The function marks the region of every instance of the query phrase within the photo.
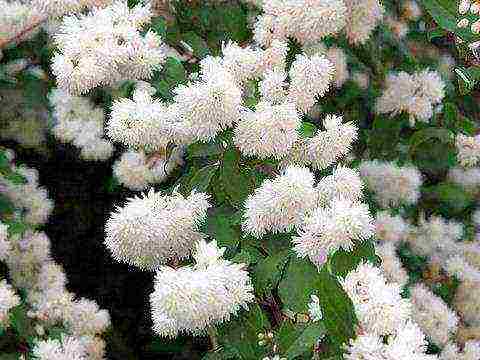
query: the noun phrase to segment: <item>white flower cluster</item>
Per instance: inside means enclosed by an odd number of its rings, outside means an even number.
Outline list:
[[[106,224],[106,233],[105,244],[117,261],[125,262],[143,269],[154,270],[172,260],[179,260],[188,258],[196,243],[204,237],[198,230],[201,223],[205,218],[210,205],[206,194],[193,192],[186,198],[178,193],[174,193],[170,196],[164,195],[151,189],[143,198],[139,197],[129,198],[125,206],[112,213]]]
[[[53,89],[48,96],[50,102],[54,109],[52,113],[55,121],[52,131],[56,138],[63,142],[70,142],[81,149],[81,157],[86,160],[106,160],[113,154],[113,144],[104,138],[104,114],[102,109],[94,106],[86,97],[72,95],[65,91],[60,89]]]
[[[345,25],[347,9],[343,0],[287,0],[283,1],[273,0],[263,0],[263,13],[257,20],[254,31],[254,40],[260,44],[268,46],[272,40],[277,39],[284,40],[291,36],[296,39],[301,43],[314,42],[320,40],[326,36],[333,35],[341,31]]]
[[[12,169],[18,172],[27,179],[27,183],[23,184],[14,184],[0,176],[0,188],[6,197],[10,199],[16,206],[24,212],[24,221],[31,225],[44,224],[48,218],[53,209],[54,204],[48,197],[47,190],[39,185],[38,180],[38,172],[34,169],[29,168],[22,166],[18,166],[12,165]]]
[[[464,347],[462,352],[455,343],[451,343],[447,344],[442,351],[439,357],[440,360],[475,360],[480,358],[480,341],[467,341]]]
[[[417,284],[410,290],[411,294],[411,299],[413,306],[413,312],[412,316],[414,320],[434,343],[441,347],[445,346],[452,336],[456,333],[459,320],[456,314],[444,303],[442,299],[435,295],[422,284]]]
[[[384,244],[376,245],[375,248],[376,255],[378,255],[382,262],[380,267],[388,281],[397,283],[403,288],[407,284],[409,279],[407,271],[403,267],[401,262],[396,252],[395,243],[386,243]]]
[[[263,159],[270,157],[280,159],[288,155],[299,136],[297,130],[301,122],[294,103],[286,103],[279,105],[272,105],[267,102],[261,102],[257,104],[255,111],[245,110],[240,120],[235,129],[234,140],[235,144],[241,151],[244,155],[257,157]]]
[[[462,224],[452,220],[449,221],[437,216],[431,216],[428,220],[422,215],[418,220],[418,226],[412,226],[409,234],[407,240],[413,251],[418,255],[430,257],[432,261],[444,264],[448,258],[456,254],[458,247],[456,242],[462,238],[464,229]]]
[[[56,339],[50,339],[39,341],[36,343],[32,351],[33,355],[39,360],[86,360],[90,359],[85,344],[79,339],[75,337],[63,335],[60,340]]]
[[[395,283],[387,283],[385,278],[379,269],[368,263],[360,263],[356,270],[351,271],[341,282],[344,289],[352,300],[361,330],[355,339],[351,340],[344,358],[348,360],[368,359],[377,360],[385,360],[407,359],[418,360],[437,359],[435,355],[426,355],[427,342],[421,329],[411,320],[412,306],[408,299],[403,299],[400,295],[400,286]]]
[[[155,70],[162,64],[165,58],[165,50],[159,37],[152,31],[148,31],[143,37],[140,32],[141,26],[148,23],[152,15],[149,6],[138,5],[130,10],[125,0],[118,0],[106,8],[94,8],[89,15],[72,15],[64,17],[62,25],[54,37],[55,43],[59,50],[53,57],[52,70],[56,77],[58,87],[73,94],[85,93],[99,85],[107,86],[126,79],[141,79],[150,78]]]
[[[343,117],[329,114],[324,118],[323,123],[325,130],[319,131],[311,138],[299,138],[293,146],[292,151],[280,163],[281,167],[284,168],[290,165],[311,166],[315,169],[322,170],[332,165],[343,157],[347,155],[351,148],[352,143],[357,139],[358,128],[352,123],[342,123]]]
[[[375,223],[376,229],[376,237],[378,241],[386,243],[391,243],[396,244],[401,241],[405,240],[410,230],[410,226],[400,215],[394,216],[390,215],[388,211],[379,211],[376,215]]]
[[[472,167],[476,165],[480,162],[480,135],[474,136],[468,136],[461,134],[457,135],[455,140],[457,151],[457,159],[460,164],[465,167]]]
[[[351,44],[356,45],[365,43],[370,36],[372,32],[383,19],[384,9],[380,2],[377,0],[344,0],[347,8],[347,17],[346,28],[345,28],[348,40]]]
[[[363,161],[359,168],[361,177],[366,183],[369,189],[374,192],[376,200],[382,208],[395,207],[404,204],[415,204],[418,200],[420,196],[420,188],[422,184],[422,175],[416,167],[412,166],[398,166],[392,162],[386,162],[375,160],[371,161]]]
[[[321,180],[315,188],[313,174],[306,168],[291,166],[286,169],[284,173],[273,180],[266,180],[246,201],[243,227],[245,231],[259,238],[269,232],[286,232],[297,228],[299,236],[293,238],[294,248],[299,257],[307,257],[320,268],[329,256],[340,248],[350,251],[354,245],[354,241],[362,241],[372,236],[374,232],[373,220],[369,213],[368,207],[360,202],[362,187],[358,173],[351,169],[340,167],[334,170],[333,174]]]
[[[344,83],[346,82],[349,77],[349,73],[347,61],[347,56],[342,48],[334,46],[327,48],[321,41],[320,43],[308,44],[303,47],[303,51],[308,55],[321,54],[327,57],[328,60],[334,65],[335,71],[335,84],[336,88],[341,88]]]
[[[245,231],[259,238],[268,232],[278,233],[290,231],[296,226],[301,225],[307,213],[315,208],[317,203],[317,199],[316,192],[314,188],[314,175],[306,168],[292,167],[286,169],[282,175],[272,180],[265,180],[264,183],[251,194],[246,201],[243,227]]]
[[[154,291],[150,297],[154,331],[161,336],[170,337],[175,337],[180,333],[201,334],[209,327],[230,319],[231,315],[235,315],[242,307],[247,309],[248,304],[254,300],[253,289],[247,272],[244,268],[245,264],[235,264],[221,258],[226,248],[219,248],[214,240],[208,244],[202,239],[197,245],[196,250],[193,256],[196,264],[175,269],[168,267],[161,267],[155,277]]]
[[[4,328],[8,326],[10,321],[9,320],[9,311],[16,306],[20,304],[20,298],[15,292],[11,285],[7,284],[6,280],[1,280],[0,283],[0,328]]]
[[[148,157],[143,151],[127,151],[116,161],[113,167],[113,172],[119,183],[130,189],[138,191],[146,189],[149,184],[160,183],[168,177],[174,169],[183,164],[183,159],[184,147],[176,146],[172,151],[168,158],[166,152],[156,152]]]
[[[76,13],[81,11],[87,8],[100,7],[104,7],[112,3],[112,0],[30,0],[31,5],[40,12],[47,15],[51,17],[59,17],[69,13]]]
[[[427,69],[413,74],[403,72],[388,75],[385,83],[386,87],[381,97],[377,100],[376,107],[376,112],[380,114],[389,114],[396,115],[402,112],[408,113],[411,126],[414,126],[416,120],[427,122],[433,115],[434,106],[442,101],[445,95],[445,85],[439,74],[435,71],[431,71]]]
[[[8,241],[8,226],[0,221],[0,261],[4,261],[6,257],[10,250],[10,244]]]

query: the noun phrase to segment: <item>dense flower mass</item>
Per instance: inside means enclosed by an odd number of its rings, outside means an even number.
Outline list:
[[[206,194],[193,192],[186,198],[179,193],[175,193],[169,196],[158,193],[152,189],[142,197],[129,198],[126,205],[113,213],[107,222],[105,244],[111,252],[113,257],[120,261],[145,269],[155,269],[171,260],[187,258],[195,244],[204,237],[198,230],[200,223],[205,219],[207,210],[210,205]]]
[[[116,1],[111,6],[104,8],[94,8],[89,15],[70,15],[65,17],[59,31],[55,35],[55,42],[59,50],[53,58],[52,69],[57,79],[57,83],[60,88],[73,94],[82,94],[99,85],[111,85],[121,80],[150,78],[154,70],[158,68],[164,62],[166,52],[158,35],[151,31],[142,36],[139,30],[141,26],[149,22],[152,15],[149,6],[139,5],[132,9],[128,8],[126,1]]]
[[[153,329],[157,334],[167,337],[175,337],[180,333],[198,334],[204,332],[209,326],[227,321],[242,308],[246,308],[253,299],[253,289],[248,274],[244,269],[244,264],[236,264],[222,258],[225,248],[218,248],[215,241],[208,243],[202,240],[197,245],[194,255],[195,265],[175,269],[167,267],[161,267],[157,273],[155,279],[154,291],[149,298],[152,310]]]

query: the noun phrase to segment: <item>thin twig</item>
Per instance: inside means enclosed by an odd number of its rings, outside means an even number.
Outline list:
[[[10,43],[16,41],[20,39],[25,35],[36,28],[36,27],[40,25],[45,21],[47,20],[47,17],[45,16],[36,21],[35,21],[25,28],[11,37],[3,40],[0,40],[0,49],[3,48]]]

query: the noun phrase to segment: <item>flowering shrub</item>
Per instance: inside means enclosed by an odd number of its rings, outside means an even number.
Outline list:
[[[127,0],[0,0],[0,355],[0,359],[79,360],[122,359],[261,359],[480,360],[480,197],[480,136],[478,95],[480,31],[480,3],[472,0]]]

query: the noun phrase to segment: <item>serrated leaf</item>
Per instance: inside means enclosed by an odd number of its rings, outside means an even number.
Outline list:
[[[314,136],[317,130],[317,127],[313,124],[309,122],[305,121],[303,121],[299,130],[300,135],[305,138],[309,138]]]

